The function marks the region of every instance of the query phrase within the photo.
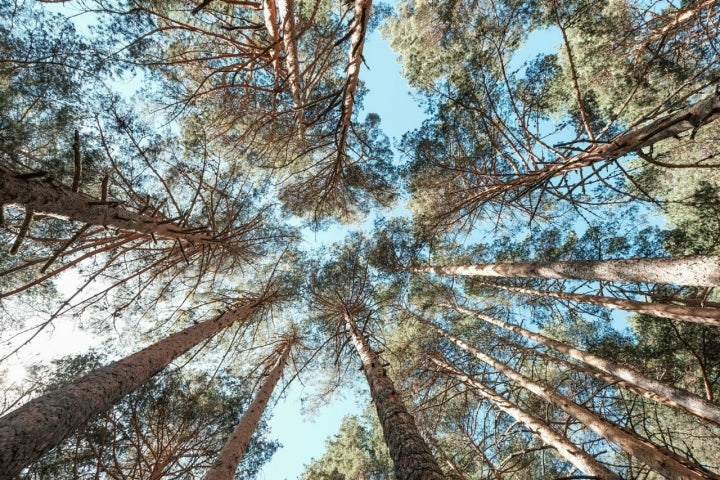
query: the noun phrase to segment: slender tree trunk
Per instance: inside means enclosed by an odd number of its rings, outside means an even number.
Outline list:
[[[281,55],[283,48],[279,30],[277,11],[275,0],[263,0],[262,5],[264,22],[269,36],[272,43],[271,52],[271,63],[273,68],[276,85],[282,76],[284,70],[281,61]]]
[[[480,395],[490,401],[498,408],[528,428],[540,437],[545,444],[556,449],[560,456],[586,474],[609,480],[621,480],[620,476],[609,470],[593,457],[551,428],[547,423],[515,405],[494,390],[475,380],[448,363],[445,359],[441,359],[435,356],[429,358],[443,370],[450,373],[462,382],[476,390]]]
[[[350,42],[350,49],[346,80],[342,100],[342,112],[339,124],[338,145],[338,155],[343,156],[346,148],[348,132],[351,123],[357,88],[363,57],[362,56],[367,28],[372,6],[372,0],[355,0],[354,5],[353,31]]]
[[[304,119],[300,69],[295,28],[295,23],[294,0],[286,0],[279,2],[278,8],[282,24],[283,31],[282,38],[284,44],[285,56],[285,61],[288,73],[288,81],[290,88],[296,115],[296,123],[298,131],[298,137],[302,142],[304,139]]]
[[[386,443],[393,461],[397,480],[440,480],[445,479],[430,449],[420,434],[413,418],[406,409],[391,380],[387,375],[378,355],[369,345],[350,314],[346,311],[344,318],[350,336],[362,363],[362,367],[369,385],[372,399],[376,407]]]
[[[287,359],[295,342],[295,338],[290,338],[283,343],[275,364],[270,371],[265,381],[250,405],[247,411],[242,417],[213,464],[206,474],[205,480],[233,480],[239,464],[265,410],[275,387],[280,379]]]
[[[572,347],[564,343],[490,316],[458,306],[447,304],[441,305],[453,309],[461,313],[472,316],[520,335],[557,351],[625,382],[629,385],[620,385],[656,402],[669,407],[683,410],[692,415],[720,425],[720,406],[688,391],[672,386],[651,378],[634,369],[609,360],[589,352]],[[637,388],[631,390],[630,385]]]
[[[695,286],[720,286],[720,256],[695,256],[688,257],[644,259],[642,258],[615,260],[508,263],[492,263],[457,266],[437,266],[405,269],[412,273],[432,273],[442,275],[473,276],[516,278],[530,278],[579,279],[630,282],[641,282]]]
[[[517,383],[530,392],[565,412],[576,419],[599,435],[619,446],[623,451],[645,463],[653,470],[668,478],[677,479],[720,479],[720,476],[706,470],[693,462],[665,449],[659,447],[629,431],[623,429],[586,408],[577,404],[566,397],[543,385],[515,371],[503,363],[471,346],[462,340],[443,329],[429,322],[422,321],[423,324],[434,330],[462,349],[466,351]]]
[[[555,298],[596,305],[659,317],[672,319],[716,327],[720,326],[720,309],[707,308],[659,303],[653,303],[602,296],[561,292],[541,291],[525,288],[502,285],[491,283],[483,283],[483,285],[512,292],[528,295]]]
[[[58,186],[50,181],[19,175],[4,167],[0,167],[0,206],[12,205],[36,215],[41,215],[129,232],[133,232],[164,239],[180,240],[193,244],[218,245],[218,241],[208,233],[182,227],[162,218],[132,212],[112,202],[100,201],[88,195]]]
[[[246,319],[258,310],[261,302],[255,302],[234,307],[217,317],[187,328],[119,361],[98,369],[63,387],[33,400],[0,418],[0,478],[14,478],[25,467],[35,461],[46,452],[58,444],[70,433],[93,417],[107,410],[123,397],[143,384],[150,378],[162,370],[172,361],[193,347],[240,320]]]
[[[554,177],[604,161],[618,158],[627,154],[688,131],[696,129],[713,121],[720,116],[720,93],[714,93],[692,105],[645,125],[626,132],[605,143],[594,145],[581,153],[568,159],[562,160],[545,168],[523,174],[512,180],[488,187],[471,198],[469,202],[486,201],[505,193],[517,190],[528,191],[539,187]]]

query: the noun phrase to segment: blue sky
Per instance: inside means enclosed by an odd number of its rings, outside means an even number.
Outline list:
[[[336,433],[344,416],[351,414],[361,414],[367,405],[370,398],[366,395],[361,398],[337,397],[310,416],[301,413],[301,406],[307,393],[299,383],[294,383],[276,404],[269,423],[271,428],[270,437],[279,440],[283,446],[275,454],[258,476],[259,480],[294,480],[300,476],[311,459],[321,457],[325,448],[325,439]],[[361,77],[369,91],[364,100],[364,113],[376,113],[380,115],[384,132],[395,142],[406,132],[419,127],[425,117],[424,111],[411,96],[407,83],[400,75],[400,68],[387,40],[383,39],[379,32],[375,31],[368,36],[364,49],[364,55],[367,65],[362,68]],[[316,234],[316,242],[329,242],[340,241],[349,228],[336,226],[327,231]],[[348,395],[352,395],[353,389],[347,389]]]

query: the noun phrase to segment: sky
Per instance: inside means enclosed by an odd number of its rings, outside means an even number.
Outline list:
[[[368,404],[369,396],[354,398],[349,388],[346,396],[332,399],[330,403],[310,415],[300,412],[307,393],[300,384],[294,383],[275,406],[269,424],[271,429],[269,437],[280,441],[283,447],[279,449],[258,476],[258,480],[293,480],[299,477],[313,458],[319,458],[324,452],[326,439],[336,434],[343,418],[351,414],[361,414]],[[420,126],[425,117],[424,111],[411,96],[407,82],[400,76],[400,67],[396,60],[396,54],[390,49],[389,42],[376,30],[368,36],[364,49],[364,55],[367,65],[362,67],[361,79],[369,90],[364,100],[364,111],[360,114],[375,113],[380,114],[383,130],[394,144],[399,141],[402,134]],[[314,234],[309,233],[308,243],[332,242],[341,240],[347,231],[347,227],[334,226],[325,232]]]
[[[348,389],[344,397],[339,395],[310,415],[302,412],[302,406],[313,391],[294,381],[284,394],[276,400],[269,423],[270,429],[269,438],[278,440],[282,445],[258,476],[259,480],[290,480],[298,478],[312,459],[320,457],[324,453],[325,440],[336,433],[343,418],[350,414],[361,414],[369,404],[369,397],[365,391],[356,397],[357,389]],[[380,115],[383,129],[395,146],[403,134],[420,126],[426,115],[411,94],[406,81],[400,76],[400,67],[387,41],[376,30],[368,36],[364,50],[366,65],[362,66],[361,77],[368,90],[361,115],[372,112]],[[92,343],[93,339],[87,333],[80,330],[70,321],[56,323],[54,331],[42,336],[25,353],[33,362],[46,361],[51,356],[56,357],[77,352],[79,344]],[[341,240],[349,227],[335,226],[324,232],[309,234],[306,240],[309,246]],[[552,33],[527,42],[528,46],[520,51],[518,61],[534,56],[555,43]]]

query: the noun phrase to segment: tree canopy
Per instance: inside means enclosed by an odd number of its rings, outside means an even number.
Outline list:
[[[266,425],[274,407],[300,409],[282,402],[287,390],[303,389],[303,409],[353,397],[357,412],[337,421],[339,433],[325,442],[325,454],[288,468],[305,479],[399,479],[720,478],[720,295],[720,43],[720,6],[717,1],[539,0],[400,0],[391,6],[366,0],[18,0],[0,4],[0,377],[4,385],[0,422],[0,477],[24,479],[255,478],[282,443]],[[392,79],[394,72],[375,72],[369,37],[381,35],[391,46],[413,99],[426,110],[422,125],[393,140],[384,133],[382,113],[365,109],[367,74]],[[99,349],[78,342],[72,355],[53,359],[53,331],[82,330]]]

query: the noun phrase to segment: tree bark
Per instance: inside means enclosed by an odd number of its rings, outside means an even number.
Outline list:
[[[350,42],[350,47],[349,60],[347,70],[347,76],[342,96],[342,112],[339,124],[338,133],[338,154],[340,159],[344,154],[346,148],[348,133],[352,118],[354,103],[363,57],[362,56],[367,28],[368,23],[372,6],[372,0],[355,0],[354,5],[353,31]]]
[[[503,363],[473,347],[445,330],[429,322],[421,320],[423,324],[434,330],[460,348],[466,351],[517,383],[530,392],[565,412],[579,421],[594,432],[617,445],[628,454],[637,458],[655,471],[668,478],[697,480],[706,479],[720,479],[720,475],[715,474],[706,470],[702,467],[666,449],[661,448],[629,431],[625,430],[586,408],[579,405],[548,387],[536,382],[512,369]]]
[[[692,306],[645,302],[625,299],[594,295],[547,291],[541,291],[532,289],[488,283],[483,283],[483,285],[512,292],[535,296],[555,298],[589,304],[598,305],[614,309],[619,309],[631,312],[695,323],[716,327],[720,327],[720,309],[705,308]]]
[[[283,342],[276,362],[246,412],[242,417],[220,452],[217,459],[206,474],[205,480],[233,480],[239,464],[265,410],[276,385],[280,379],[287,359],[295,342],[295,338],[289,338]]]
[[[296,115],[296,124],[300,141],[304,141],[304,119],[300,69],[295,28],[295,23],[294,0],[285,0],[278,3],[278,8],[282,24],[283,33],[282,37],[285,53],[285,61],[288,73],[288,81],[290,88]]]
[[[43,215],[70,221],[77,221],[87,224],[137,233],[158,238],[184,241],[194,245],[201,244],[218,246],[218,241],[210,234],[177,225],[165,219],[133,212],[111,202],[101,201],[85,194],[61,187],[50,181],[19,175],[4,167],[0,167],[0,206],[13,205],[28,212],[32,211],[36,215]]]
[[[258,310],[262,300],[234,307],[217,317],[187,328],[119,361],[98,369],[63,387],[33,400],[0,418],[0,478],[14,478],[23,469],[59,443],[70,433],[93,417],[107,410],[123,397],[143,384],[150,378],[162,370],[172,361],[193,347],[240,320],[246,319]]]
[[[350,337],[362,363],[362,367],[369,385],[372,399],[375,404],[387,446],[393,461],[397,480],[441,480],[445,478],[428,446],[420,434],[413,418],[406,409],[391,380],[387,375],[378,355],[369,345],[350,314],[346,311],[344,318]]]
[[[720,92],[712,94],[697,102],[674,113],[656,120],[642,127],[636,128],[619,135],[605,143],[594,145],[582,152],[568,159],[563,159],[545,168],[522,174],[516,178],[487,188],[472,197],[467,202],[487,201],[511,191],[522,189],[526,192],[538,188],[553,178],[591,165],[598,162],[615,159],[627,154],[688,131],[694,130],[715,120],[720,116]]]
[[[442,369],[450,373],[462,382],[476,390],[478,394],[490,401],[498,408],[525,426],[540,437],[545,444],[556,449],[560,456],[586,474],[609,480],[621,480],[620,476],[609,470],[593,457],[583,450],[575,445],[568,439],[551,428],[547,423],[515,405],[494,390],[468,376],[446,361],[435,356],[430,356],[431,360]]]
[[[695,286],[720,286],[720,256],[695,256],[687,257],[644,259],[640,258],[615,260],[537,262],[515,263],[491,263],[457,266],[436,266],[404,269],[412,273],[431,273],[443,275],[498,277],[511,278],[533,278],[578,279],[630,282],[641,282]]]
[[[720,425],[720,406],[688,391],[672,386],[651,378],[634,369],[609,360],[589,352],[575,348],[564,343],[490,316],[458,306],[447,304],[441,305],[453,309],[463,314],[472,316],[520,335],[555,350],[583,363],[623,381],[629,385],[619,385],[656,402],[669,407],[683,410],[692,415]]]

